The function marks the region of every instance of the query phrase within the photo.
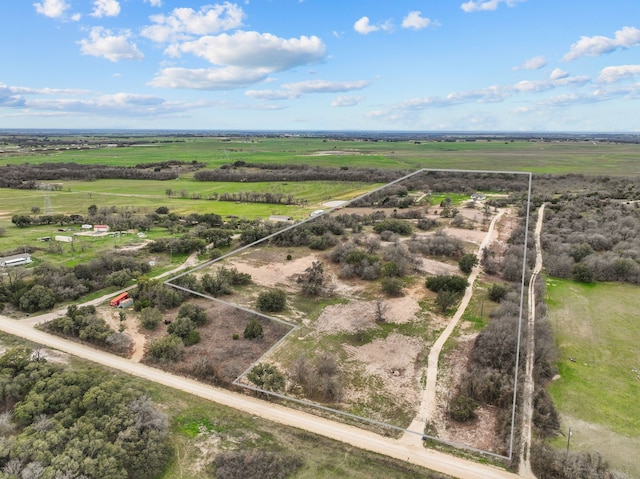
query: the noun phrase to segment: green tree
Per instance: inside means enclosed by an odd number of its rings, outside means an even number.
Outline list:
[[[476,255],[469,253],[470,254],[465,254],[459,259],[458,264],[460,269],[463,273],[467,274],[471,273],[472,269],[478,264],[478,259]]]
[[[24,293],[20,300],[20,310],[27,312],[34,312],[52,308],[56,302],[56,297],[53,291],[48,287],[40,285],[34,285],[31,289]]]
[[[438,292],[435,301],[438,306],[443,314],[447,312],[448,309],[456,303],[460,295],[454,291],[443,289]]]

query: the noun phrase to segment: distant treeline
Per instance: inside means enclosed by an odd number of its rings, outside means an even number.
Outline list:
[[[388,183],[410,172],[389,169],[352,167],[345,166],[338,168],[296,164],[268,164],[250,163],[240,160],[230,164],[226,164],[217,169],[197,171],[193,177],[199,181],[238,182],[301,181],[343,181],[377,183]]]
[[[40,189],[45,188],[56,189],[56,185],[42,185],[42,181],[77,180],[90,181],[101,179],[167,180],[177,179],[181,169],[187,167],[191,169],[200,168],[202,164],[195,162],[168,161],[145,164],[140,164],[133,167],[121,167],[101,165],[83,165],[75,163],[54,163],[7,165],[0,169],[0,187],[5,188],[30,189]]]

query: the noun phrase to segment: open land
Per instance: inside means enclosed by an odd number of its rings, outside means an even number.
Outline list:
[[[561,413],[564,433],[571,427],[572,434],[570,446],[572,450],[598,450],[616,466],[631,477],[640,476],[640,470],[633,451],[637,451],[640,446],[640,406],[637,399],[640,394],[640,352],[637,345],[640,338],[640,320],[636,306],[640,297],[640,292],[636,286],[613,283],[586,285],[554,279],[548,279],[548,303],[550,307],[550,319],[555,332],[560,353],[558,377],[549,389]],[[566,439],[558,438],[559,445],[566,446]]]
[[[278,287],[288,292],[287,308],[273,315],[299,328],[272,348],[291,328],[260,318],[265,334],[259,341],[236,340],[251,314],[203,298],[189,301],[206,307],[211,320],[200,332],[202,343],[186,348],[185,360],[171,370],[188,374],[203,355],[218,363],[217,377],[230,382],[258,360],[288,371],[287,388],[292,397],[318,402],[335,409],[405,428],[411,423],[419,403],[428,351],[450,317],[436,311],[433,294],[424,287],[424,275],[455,273],[457,262],[443,258],[423,257],[417,271],[403,279],[403,297],[387,297],[380,291],[380,282],[340,277],[340,266],[330,262],[325,253],[304,247],[275,247],[267,244],[251,248],[198,271],[196,275],[214,272],[221,264],[251,275],[253,284],[235,290],[226,300],[252,310],[260,290]],[[63,162],[125,166],[172,160],[203,163],[206,170],[235,162],[312,164],[327,167],[358,167],[396,169],[399,175],[421,168],[528,171],[541,174],[640,175],[638,144],[607,141],[562,140],[366,141],[359,139],[295,137],[232,137],[131,138],[118,147],[0,147],[0,164]],[[188,171],[175,180],[127,180],[61,181],[61,188],[52,191],[1,189],[0,244],[3,251],[33,248],[34,256],[69,266],[84,263],[102,253],[137,249],[156,264],[153,274],[169,269],[185,259],[185,254],[147,254],[144,248],[148,241],[181,234],[153,226],[142,239],[132,232],[128,235],[84,238],[55,250],[38,238],[79,232],[79,227],[53,225],[16,228],[11,221],[13,214],[30,214],[35,206],[50,214],[85,214],[89,206],[114,207],[134,215],[150,214],[161,205],[180,215],[209,213],[251,219],[283,214],[300,221],[329,201],[353,199],[381,185],[373,182],[292,181],[237,183],[196,181]],[[639,287],[619,284],[583,285],[569,281],[549,281],[549,309],[560,354],[559,377],[549,388],[562,417],[562,430],[572,427],[572,450],[598,450],[616,468],[632,476],[640,474],[633,462],[634,452],[640,447],[637,402],[640,385],[640,360],[635,346],[640,338],[634,313]],[[465,425],[451,421],[446,415],[448,399],[467,363],[476,335],[485,327],[496,304],[485,299],[485,290],[500,279],[486,274],[479,278],[478,288],[458,328],[443,350],[444,367],[439,370],[437,414],[426,432],[443,439],[490,451],[496,448],[497,413],[490,407],[480,406],[477,421]],[[199,436],[217,431],[212,418],[174,411],[177,457],[167,477],[203,477],[203,470],[184,472],[185,463],[204,464],[207,459],[192,460],[225,439]],[[312,362],[329,353],[341,371],[339,394],[331,399],[320,397],[296,383],[291,372],[302,356]],[[483,237],[483,212],[479,209],[463,208],[469,194],[433,193],[422,209],[450,198],[471,227],[455,228],[446,221],[439,226],[447,235],[461,240],[467,252],[475,252]],[[205,199],[211,195],[247,191],[283,193],[305,201],[302,205],[248,203]],[[301,294],[297,280],[316,261],[323,262],[328,280],[327,293],[313,298]],[[166,325],[151,333],[140,329],[132,311],[125,330],[134,338],[133,360],[142,360],[149,342],[165,333]],[[376,477],[377,471],[364,467],[361,459],[345,455],[345,477]],[[517,222],[513,214],[500,223],[497,245],[506,243]],[[115,329],[118,321],[105,305],[99,311]],[[175,319],[175,309],[164,315],[167,323]],[[308,471],[294,477],[320,477]],[[235,241],[222,252],[231,251],[239,244]],[[498,198],[505,191],[486,191]],[[564,439],[559,437],[554,443],[562,449]],[[374,235],[366,227],[361,236]],[[318,461],[318,470],[330,471]]]

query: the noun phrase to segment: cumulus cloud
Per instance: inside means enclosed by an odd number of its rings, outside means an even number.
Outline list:
[[[527,60],[522,64],[512,69],[516,70],[537,70],[547,65],[547,59],[543,56],[537,56]]]
[[[479,11],[493,11],[497,9],[502,2],[508,7],[512,7],[519,3],[526,1],[527,0],[470,0],[462,4],[461,5],[461,9],[468,13]]]
[[[143,0],[147,3],[154,7],[161,7],[162,5],[162,0]]]
[[[365,15],[358,20],[354,24],[354,30],[362,35],[366,35],[370,33],[382,30],[385,31],[392,31],[393,27],[392,23],[388,20],[380,24],[374,25],[370,23],[370,19]]]
[[[360,96],[354,96],[340,95],[330,103],[332,107],[350,107],[355,106],[364,100],[364,97]]]
[[[121,8],[118,0],[94,0],[94,8],[90,16],[97,17],[101,17],[106,16],[115,17],[119,15]]]
[[[82,54],[105,58],[113,62],[117,62],[121,60],[143,59],[144,55],[138,49],[134,43],[129,42],[131,35],[130,31],[124,30],[117,34],[108,29],[101,27],[95,27],[91,30],[89,39],[84,39],[79,42]]]
[[[174,88],[205,90],[230,90],[244,88],[250,85],[257,83],[266,79],[268,72],[264,70],[250,70],[234,67],[206,69],[192,69],[172,67],[163,69],[148,84],[153,87]]]
[[[215,65],[233,66],[250,69],[263,69],[271,72],[284,71],[298,66],[320,62],[324,56],[326,47],[317,36],[284,39],[268,33],[260,33],[252,31],[238,31],[231,35],[223,34],[216,36],[203,36],[196,40],[170,46],[166,52],[173,56],[179,56],[183,53],[189,53],[195,56],[203,58]]]
[[[41,14],[50,18],[62,18],[64,14],[71,6],[63,0],[44,0],[40,3],[34,3],[33,5],[35,8],[37,13]]]
[[[640,74],[640,65],[636,64],[637,65],[629,65],[609,66],[602,69],[598,78],[598,81],[604,83],[609,83],[607,84],[618,82],[624,79],[633,77],[636,75]]]
[[[430,19],[422,16],[422,13],[419,11],[412,11],[404,18],[401,26],[404,28],[409,28],[417,30],[424,29],[435,23]]]
[[[640,44],[640,29],[633,27],[624,27],[620,30],[616,31],[613,38],[602,36],[597,36],[589,37],[583,36],[575,43],[570,47],[570,51],[562,57],[564,61],[572,61],[584,56],[598,56],[604,54],[610,53],[618,49],[627,49],[633,46]]]
[[[245,14],[240,6],[226,2],[222,4],[202,6],[198,12],[191,8],[176,8],[168,15],[159,14],[150,17],[153,24],[142,29],[142,35],[156,42],[161,43],[191,38],[195,35],[207,35],[236,28],[242,26]]]

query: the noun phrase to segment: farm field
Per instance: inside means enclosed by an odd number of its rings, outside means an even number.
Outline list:
[[[204,162],[210,168],[237,161],[264,163],[298,163],[338,167],[347,165],[352,166],[413,170],[423,168],[528,171],[543,174],[559,174],[576,173],[594,175],[640,175],[640,165],[637,160],[640,147],[636,144],[582,141],[450,141],[371,141],[301,137],[199,137],[182,139],[171,138],[139,139],[140,145],[86,150],[53,150],[38,153],[5,148],[8,153],[0,154],[0,165],[28,162],[70,162],[127,166],[143,163],[175,160]]]
[[[640,476],[637,453],[640,448],[640,359],[640,318],[637,307],[640,296],[640,289],[636,286],[616,283],[584,284],[564,280],[547,279],[547,302],[551,324],[554,329],[560,354],[558,366],[560,378],[551,384],[550,391],[562,418],[562,431],[566,434],[570,426],[572,433],[570,447],[572,451],[597,450],[615,467],[633,477]],[[566,447],[566,438],[556,440],[557,447]]]

